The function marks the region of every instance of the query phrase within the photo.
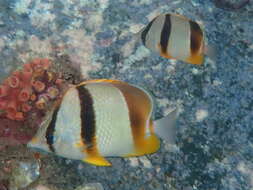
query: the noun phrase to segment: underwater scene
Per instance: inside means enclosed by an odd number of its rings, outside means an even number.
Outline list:
[[[253,1],[249,0],[0,0],[0,190],[253,190]]]

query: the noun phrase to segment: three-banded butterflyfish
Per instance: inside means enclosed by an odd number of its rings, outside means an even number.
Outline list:
[[[165,117],[157,121],[153,122],[151,118],[153,107],[153,103],[150,95],[143,89],[118,80],[113,80],[102,79],[98,80],[92,80],[81,83],[68,89],[61,100],[61,103],[52,110],[41,124],[36,134],[28,144],[28,147],[37,148],[66,158],[80,160],[99,166],[110,166],[111,164],[104,157],[124,157],[139,156],[156,152],[159,149],[160,143],[159,137],[169,141],[173,138],[173,128],[177,114],[175,110]]]
[[[171,59],[175,59],[183,61],[188,63],[195,64],[203,64],[204,54],[206,50],[204,44],[204,35],[203,31],[198,23],[187,18],[183,16],[174,14],[161,14],[153,19],[150,23],[139,32],[137,36],[147,48],[154,52],[158,53],[163,57]]]

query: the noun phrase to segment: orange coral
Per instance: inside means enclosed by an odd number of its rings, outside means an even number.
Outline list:
[[[56,77],[54,73],[50,72],[46,72],[46,74],[48,82],[52,82],[55,78]]]
[[[18,100],[22,102],[25,102],[29,100],[31,95],[31,89],[29,88],[25,88],[21,90],[18,96]]]
[[[42,92],[45,88],[46,86],[43,82],[39,81],[34,81],[33,83],[32,81],[32,86],[33,86],[36,92]]]
[[[28,104],[27,103],[23,103],[21,106],[21,110],[26,113],[26,112],[30,111],[32,107]]]
[[[63,82],[59,74],[56,73],[49,70],[52,63],[49,59],[42,58],[35,58],[31,62],[24,64],[21,70],[14,71],[0,86],[0,115],[10,119],[19,121],[25,119],[27,113],[29,113],[33,108],[40,110],[44,110],[49,101],[54,99],[58,97],[60,93],[60,86]]]
[[[35,104],[37,108],[41,110],[45,109],[45,108],[47,104],[49,99],[48,98],[48,97],[44,94],[40,96],[38,100]]]
[[[36,99],[36,95],[34,94],[32,94],[30,98],[31,101],[35,101]]]
[[[5,99],[0,99],[0,110],[4,110],[6,108],[7,102]]]
[[[24,118],[24,114],[21,112],[16,112],[15,117],[15,119],[19,121],[19,120],[23,120]]]
[[[24,68],[23,72],[22,73],[22,79],[25,81],[29,81],[33,73],[33,72],[32,68],[28,69],[29,68]]]
[[[6,107],[6,114],[7,118],[15,120],[15,116],[17,112],[17,102],[14,100],[10,100],[12,101],[9,101]]]
[[[61,74],[55,72],[53,67],[51,67],[52,63],[49,59],[36,58],[28,63],[24,64],[21,69],[13,72],[0,85],[0,149],[6,146],[14,146],[26,143],[34,136],[37,128],[48,110],[55,101],[60,98],[64,91],[68,86],[62,78]]]
[[[9,87],[5,85],[0,85],[0,97],[4,97],[8,95]]]
[[[62,84],[63,80],[61,79],[57,79],[55,83],[59,85]]]
[[[9,77],[7,81],[8,81],[8,83],[11,88],[15,88],[19,87],[20,81],[18,77],[14,75],[10,77]]]
[[[52,99],[56,98],[59,94],[59,90],[58,89],[54,87],[50,87],[49,89],[48,87],[47,93],[48,91],[48,96]]]

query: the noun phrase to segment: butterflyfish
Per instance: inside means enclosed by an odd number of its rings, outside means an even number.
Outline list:
[[[151,22],[138,33],[137,38],[141,40],[144,46],[152,51],[157,53],[166,58],[171,59],[175,59],[183,61],[188,63],[195,64],[202,64],[204,59],[204,54],[208,54],[207,49],[204,44],[204,33],[202,29],[198,23],[187,18],[183,16],[174,14],[161,14],[153,19]]]
[[[140,156],[156,152],[160,146],[160,141],[159,137],[170,142],[173,138],[173,134],[177,112],[174,110],[165,117],[156,121],[152,120],[153,103],[151,97],[144,89],[134,86],[122,81],[105,79],[93,80],[83,82],[68,89],[63,96],[60,103],[48,114],[41,124],[36,134],[28,144],[28,147],[40,149],[44,151],[53,153],[59,156],[71,159],[81,160],[85,162],[99,166],[111,166],[111,163],[105,157],[123,157]]]

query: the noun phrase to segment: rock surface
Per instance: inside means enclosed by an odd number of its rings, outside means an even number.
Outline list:
[[[18,161],[15,163],[13,163],[10,181],[10,189],[12,190],[16,190],[21,189],[26,187],[32,183],[39,177],[40,173],[40,167],[38,162],[36,161]]]
[[[161,148],[157,153],[137,159],[109,158],[113,165],[111,168],[96,167],[76,161],[50,156],[42,159],[43,165],[43,172],[40,182],[54,187],[58,189],[67,189],[72,190],[83,184],[96,182],[101,184],[105,190],[116,189],[143,189],[204,190],[208,189],[237,190],[253,189],[253,58],[253,2],[237,9],[227,10],[216,7],[215,1],[208,1],[194,0],[190,1],[178,0],[99,0],[95,1],[81,0],[0,0],[0,80],[4,79],[11,72],[34,57],[45,57],[50,58],[61,55],[67,55],[73,68],[80,68],[83,79],[96,78],[111,78],[123,80],[140,86],[148,90],[155,97],[156,109],[153,117],[160,118],[177,106],[180,110],[176,139],[175,145],[162,144]],[[150,52],[141,45],[133,42],[133,32],[136,32],[158,14],[168,12],[179,13],[199,22],[204,26],[207,42],[216,48],[217,58],[214,62],[207,57],[203,66],[196,66],[164,59]]]

